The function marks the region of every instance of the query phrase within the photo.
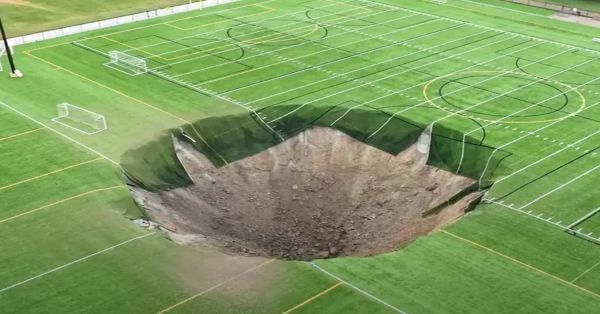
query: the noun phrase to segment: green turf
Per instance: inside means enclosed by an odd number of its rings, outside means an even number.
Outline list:
[[[548,19],[548,12],[495,1],[452,1],[442,8],[429,0],[373,2],[296,1],[247,1],[68,37],[17,48],[17,63],[27,76],[20,80],[0,79],[0,229],[5,249],[1,256],[0,312],[100,312],[155,313],[164,309],[184,313],[279,313],[303,304],[294,311],[310,313],[364,312],[452,313],[592,313],[600,305],[600,251],[597,244],[564,232],[565,227],[600,206],[593,188],[599,182],[598,159],[600,113],[597,74],[600,70],[600,56],[591,40],[592,28]],[[442,232],[422,238],[396,252],[370,258],[348,258],[316,262],[325,270],[347,282],[322,295],[339,280],[305,263],[273,262],[253,270],[265,260],[226,256],[201,247],[183,247],[136,227],[126,219],[141,215],[126,190],[118,163],[155,188],[168,188],[187,183],[168,146],[169,131],[181,127],[197,141],[197,145],[217,166],[257,152],[313,124],[332,125],[376,147],[395,153],[414,141],[421,129],[435,121],[431,163],[467,175],[497,180],[486,198],[494,203],[481,206],[446,230],[457,236]],[[65,101],[105,115],[109,129],[90,137],[50,121],[56,116],[56,105]],[[110,50],[125,50],[148,61],[153,73],[132,77],[105,66]],[[575,228],[593,241],[600,234],[600,216],[596,215]],[[489,168],[481,169],[496,147]],[[544,39],[520,36],[506,30]]]
[[[592,0],[550,0],[552,1],[548,1],[548,2],[567,6],[585,10],[589,10],[599,12],[600,10],[600,4],[598,1]]]
[[[190,1],[182,0],[130,0],[126,2],[115,0],[87,0],[83,1],[49,0],[16,0],[12,1],[4,1],[0,2],[0,11],[8,29],[7,34],[10,37],[17,36],[89,22],[146,11],[154,9],[165,8],[176,5],[188,3]]]

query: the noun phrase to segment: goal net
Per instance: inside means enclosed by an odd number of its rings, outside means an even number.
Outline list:
[[[102,115],[68,103],[62,103],[57,106],[58,112],[58,116],[52,120],[62,125],[89,135],[103,131],[107,129],[107,125],[105,117]]]
[[[106,65],[110,66],[116,69],[126,73],[130,75],[138,75],[143,74],[148,72],[146,60],[138,57],[132,56],[126,53],[118,51],[110,51],[109,54],[110,61]]]

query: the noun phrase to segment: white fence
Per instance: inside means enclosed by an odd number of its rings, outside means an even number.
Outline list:
[[[125,24],[137,22],[178,13],[199,10],[217,5],[240,1],[238,0],[204,0],[202,1],[166,8],[153,10],[104,20],[98,21],[41,32],[17,37],[9,38],[9,45],[13,46],[36,42],[70,35]]]
[[[595,19],[600,20],[600,12],[595,12],[586,10],[578,9],[576,14],[573,10],[573,7],[541,1],[533,0],[506,0],[506,1],[542,8],[553,10],[559,12],[578,15],[588,17]]]

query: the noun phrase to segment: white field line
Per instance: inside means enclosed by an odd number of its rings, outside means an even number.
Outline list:
[[[498,98],[503,97],[514,92],[536,84],[579,67],[594,61],[598,61],[598,59],[591,59],[589,60],[558,72],[554,73],[550,76],[540,78],[532,82],[509,91],[500,94],[482,102],[460,110],[458,110],[438,119],[433,122],[434,124],[469,110],[480,106]],[[488,123],[483,127],[495,124],[524,111],[537,106],[562,95],[563,94],[557,94],[544,100],[514,112],[501,118]],[[537,61],[531,64],[535,64],[572,51],[568,50],[557,54]],[[481,128],[477,128],[464,134],[467,135]],[[515,69],[506,74],[514,73],[518,69]],[[580,86],[579,87],[592,83],[593,80]],[[577,88],[572,88],[567,91],[568,92],[575,90]]]
[[[520,207],[520,209],[524,209],[537,202],[552,194],[570,184],[592,173],[599,168],[600,168],[600,164],[599,164],[579,175],[568,181],[540,196]]]
[[[395,112],[376,130],[370,135],[367,139],[375,135],[379,132],[390,122],[391,122],[396,115],[406,112],[439,99],[443,97],[463,91],[500,77],[518,71],[518,69],[513,69],[502,72],[487,79],[480,81],[470,86],[465,86],[444,95],[427,100],[413,106]],[[449,114],[432,122],[434,124],[445,119],[453,116],[461,112],[477,107],[495,99],[507,95],[505,94],[498,95],[472,106]],[[566,50],[546,57],[540,60],[538,60],[523,67],[531,66],[543,61],[547,60],[572,51],[573,50]],[[367,104],[380,99],[392,96],[394,94],[389,94],[375,99],[363,104]],[[511,90],[510,92],[518,91],[529,85],[535,84],[533,83]]]
[[[263,52],[244,59],[244,62],[265,55],[285,50],[298,48],[308,44],[312,44],[312,42],[308,41],[307,42],[297,45],[283,47],[267,52]],[[370,39],[362,39],[339,46],[328,48],[324,50],[293,58],[290,60],[295,60],[323,53],[331,50],[335,50],[361,42],[371,40]],[[178,74],[176,77],[187,75],[197,72],[234,63],[236,61],[229,61],[204,68],[187,72],[186,73]],[[436,20],[430,20],[414,25],[410,25],[375,37],[378,37],[424,25],[429,23],[436,22]],[[243,74],[268,68],[284,63],[289,61],[281,61],[268,65],[259,67],[243,72]],[[407,15],[386,22],[392,22],[402,20],[416,15]],[[345,36],[349,33],[347,32],[327,37],[328,40],[333,38]],[[369,25],[358,28],[362,30],[376,26],[381,26],[378,24]],[[206,83],[218,81],[226,78],[219,78],[203,82]],[[368,52],[373,52],[385,48],[383,47]]]
[[[297,108],[268,122],[271,123],[277,121],[299,110],[303,107],[310,104],[321,100],[339,95],[347,92],[353,90],[366,86],[371,85],[377,82],[392,78],[399,75],[412,71],[412,70],[420,68],[456,57],[494,45],[505,41],[513,39],[515,37],[508,37],[508,38],[497,41],[468,50],[452,56],[453,57],[442,58],[420,66],[400,72],[391,74],[372,81],[367,82],[341,91],[330,94],[315,100],[313,100],[300,106]],[[379,97],[371,101],[361,104],[363,105],[374,101],[383,98],[396,94],[399,94],[407,90],[420,86],[423,83],[419,83],[404,89],[387,94],[383,97]],[[362,105],[356,106],[350,109],[357,107]],[[482,63],[490,62],[488,61]]]
[[[319,26],[319,23],[314,23],[314,25],[302,26],[295,29],[295,25],[297,24],[301,25],[311,21],[309,20],[302,20],[279,27],[269,28],[267,29],[271,31],[288,30],[294,29],[296,31],[299,30],[314,28],[315,26]],[[205,43],[203,44],[193,45],[185,48],[177,49],[161,53],[154,55],[160,57],[166,55],[175,53],[181,51],[189,50],[191,48],[196,48],[212,44],[210,43]],[[263,21],[268,21],[274,19],[280,19],[288,16],[291,18],[303,18],[302,12],[296,12],[284,15],[265,20]],[[295,37],[302,34],[301,32],[297,34],[291,33],[287,33],[275,34],[278,36],[273,39],[266,39],[269,40],[281,40],[280,38],[284,38]],[[349,10],[329,14],[319,17],[321,18],[333,16],[337,16],[341,14],[351,13],[352,11],[359,10],[359,8],[354,8]],[[219,34],[231,28],[232,27],[227,27],[227,28],[215,31],[207,32],[202,35],[208,35]],[[376,13],[364,16],[360,16],[360,18],[365,18],[378,15],[387,12],[383,11],[376,11]],[[259,30],[259,31],[243,34],[243,36],[249,36],[262,33],[266,30]],[[339,22],[336,20],[350,19],[352,18],[349,16],[342,16],[329,22]],[[256,38],[249,38],[253,41],[258,39],[259,41],[263,38],[268,38],[273,35],[269,35]],[[198,37],[199,35],[195,35],[182,38],[174,39],[174,41],[192,37]],[[224,52],[237,50],[237,48],[223,51]],[[362,14],[363,10],[360,12],[354,14]],[[240,42],[244,42],[248,40],[240,40]],[[409,16],[417,16],[413,14]]]
[[[313,262],[306,262],[321,272],[341,282],[362,294],[384,305],[398,313],[407,314],[407,313],[398,308],[379,298],[354,285],[331,273],[319,266]]]
[[[20,111],[5,103],[0,101],[0,105],[1,105],[20,115],[53,132],[70,141],[103,158],[117,166],[117,167],[121,168],[120,164],[112,159],[92,148],[54,129],[34,118]]]
[[[600,212],[600,207],[597,208],[591,211],[566,227],[567,229],[571,229],[579,224],[585,220],[591,217],[597,213]]]
[[[528,216],[557,227],[563,230],[567,229],[567,226],[564,225],[559,222],[550,221],[544,218],[543,218],[536,213],[532,213],[532,211],[525,211],[519,208],[517,208],[510,204],[506,204],[502,201],[496,201],[492,199],[490,199],[484,198],[484,201],[490,203],[501,206],[526,215]]]
[[[484,199],[484,201],[518,212],[540,221],[551,225],[559,228],[570,233],[578,236],[593,242],[600,244],[600,237],[595,238],[590,235],[593,233],[584,233],[581,229],[577,230],[570,229],[564,225],[559,222],[555,222],[541,217],[540,214],[534,213],[530,210],[526,211],[516,208],[511,205],[504,204],[502,201],[495,201],[492,199]]]
[[[413,55],[419,54],[424,51],[420,50],[381,61],[377,63],[371,64],[343,73],[339,73],[324,69],[320,66],[315,66],[311,65],[299,71],[260,82],[247,85],[243,87],[228,91],[224,94],[245,89],[251,87],[285,78],[286,77],[293,76],[306,71],[317,69],[330,75],[330,77],[299,86],[295,88],[289,89],[250,101],[250,103],[256,103],[280,95],[311,86],[340,77],[345,77],[357,82],[367,82],[361,79],[355,79],[346,76],[350,74],[390,62]],[[342,58],[326,64],[328,66],[343,61],[345,61],[377,51],[387,49],[398,45],[402,45],[407,42],[424,38],[433,35],[437,35],[449,30],[452,30],[463,25],[457,25],[436,32],[398,42],[394,45],[382,47],[374,50]],[[463,37],[439,44],[427,49],[437,48],[456,42],[461,41],[467,38],[482,35],[488,31],[484,31],[475,34]],[[409,70],[405,70],[403,73],[409,72]],[[283,61],[284,63],[289,61]]]
[[[531,39],[548,43],[568,48],[581,50],[595,54],[600,54],[600,51],[572,45],[562,43],[538,37],[531,36],[519,33],[507,31],[503,31],[496,28],[490,27],[446,17],[418,11],[398,6],[385,3],[381,3],[376,1],[370,0],[356,0],[358,1],[389,8],[406,12],[414,13],[422,15],[449,21],[460,22],[465,23],[472,26],[480,28],[485,29],[504,32],[508,34],[512,34],[519,37]]]
[[[575,113],[566,116],[553,122],[526,134],[516,139],[502,145],[495,149],[490,155],[487,161],[481,176],[480,178],[480,182],[485,174],[493,156],[497,151],[507,146],[519,141],[532,135],[534,135],[543,130],[558,123],[573,117]],[[576,90],[580,87],[585,86],[594,82],[600,80],[600,76],[596,78],[591,80],[576,87],[569,89],[569,91]],[[583,109],[586,110],[599,104],[600,102],[594,104]],[[595,61],[598,59],[591,59]]]
[[[134,241],[142,239],[157,233],[153,232],[141,236],[135,237],[112,246],[72,261],[37,275],[24,280],[19,282],[0,289],[0,294],[6,291],[19,286],[50,274],[73,265],[91,258],[124,245]]]
[[[559,150],[556,151],[549,155],[546,155],[545,157],[538,160],[534,162],[511,173],[510,174],[495,181],[495,185],[505,180],[510,178],[515,175],[523,171],[544,161],[545,160],[550,158],[570,148],[575,146],[596,135],[600,133],[600,129],[574,142],[567,145]]]
[[[521,14],[534,16],[537,17],[547,18],[547,16],[545,15],[532,13],[514,9],[504,7],[491,4],[487,3],[479,2],[468,0],[457,0],[460,1],[478,5],[490,7],[497,9],[509,11]],[[450,6],[462,9],[464,9],[463,7],[452,5],[450,5]],[[450,4],[446,4],[444,5],[448,5]]]
[[[583,272],[572,280],[571,282],[575,282],[576,281],[588,273],[595,268],[600,265],[600,261],[599,261],[591,267],[585,271]]]
[[[172,75],[173,78],[176,78],[197,72],[228,65],[238,61],[228,61],[199,69],[176,75]],[[264,52],[245,59],[245,61],[275,52],[297,48],[304,45],[310,44],[312,42],[306,42],[299,45],[287,46],[273,50],[269,52]],[[168,66],[170,66],[193,61],[197,61],[210,56],[204,55],[201,56],[186,58],[184,60],[168,63]],[[257,68],[254,68],[243,73],[246,73],[266,68],[277,65],[281,63],[285,63],[287,61],[284,61]],[[415,16],[419,14],[413,14],[411,15],[406,15],[386,22],[396,21]],[[309,56],[321,53],[324,51],[320,51],[318,52],[293,58],[292,60],[300,59]],[[98,50],[77,42],[76,44],[103,54],[106,54]],[[438,22],[438,20],[433,19],[413,26],[418,26],[434,22]],[[386,12],[379,11],[373,15],[361,16],[361,18],[365,18],[381,14]],[[376,26],[380,26],[380,24],[374,24],[359,28],[361,29]],[[326,37],[329,39],[345,35],[347,34],[339,34],[337,35]],[[222,51],[220,53],[237,50],[238,47]],[[338,46],[340,47],[331,48],[324,50],[326,51],[338,49],[344,46]],[[395,31],[399,31],[412,28],[412,25],[401,29]],[[218,81],[219,79],[215,79],[204,82],[204,83]],[[156,70],[166,67],[164,66],[155,67]],[[369,39],[355,41],[357,42],[364,41]],[[144,49],[142,46],[138,49]],[[197,46],[189,46],[193,48]],[[336,16],[337,14],[331,14]]]
[[[350,111],[354,109],[376,101],[385,98],[400,94],[406,90],[418,87],[427,82],[428,81],[424,81],[399,91],[390,91],[390,93],[386,95],[378,97],[367,102],[351,107],[343,114],[330,125],[333,125],[345,117]],[[425,101],[417,100],[421,103],[416,104],[394,113],[379,128],[369,135],[369,138],[373,136],[383,129],[392,120],[395,115],[426,105],[430,101]],[[493,66],[487,64],[489,63],[506,57],[503,55],[481,62],[470,62],[474,64],[458,71],[455,71],[449,74],[462,72],[478,66],[491,67]],[[514,52],[524,51],[541,45],[543,43],[537,43],[537,44],[520,49]],[[500,74],[485,80],[478,82],[480,84],[498,77],[504,74]],[[444,61],[444,60],[458,57],[458,55],[448,55],[448,57],[437,61]],[[464,87],[462,88],[444,95],[446,96],[470,87]],[[439,97],[434,97],[431,101],[441,98]],[[423,66],[420,66],[413,69],[417,69]]]
[[[157,76],[176,83],[201,93],[203,93],[222,100],[242,108],[254,114],[260,122],[282,141],[284,140],[284,137],[278,132],[271,127],[258,113],[255,108],[247,105],[240,101],[220,94],[207,88],[195,86],[187,82],[169,75],[160,71],[152,69],[148,69],[148,72]],[[79,43],[74,44],[83,46],[87,49],[92,50],[101,55],[108,56],[108,54],[90,47],[83,45]],[[112,162],[118,165],[119,164],[109,159]],[[77,143],[75,140],[71,140]],[[63,135],[57,131],[56,132]],[[87,148],[91,150],[91,148]]]
[[[205,35],[218,34],[231,28],[231,26],[198,34],[176,38],[172,41],[177,41],[185,39],[200,37]],[[293,12],[262,20],[259,21],[266,22],[273,20],[277,20],[282,18],[298,16],[300,14],[306,11],[306,7],[301,11]],[[159,43],[151,44],[129,49],[123,50],[123,52],[127,52],[149,48],[168,44],[172,44],[172,42],[165,41]],[[154,56],[161,56],[185,50],[189,50],[191,48],[196,48],[211,44],[212,43],[205,43],[203,44],[195,45],[158,54],[154,54]],[[293,29],[294,25],[306,23],[306,21],[300,21],[288,24],[284,26],[271,29],[269,30],[286,29]],[[363,8],[355,7],[354,8],[347,10],[330,14],[325,16],[333,16],[351,12]],[[340,3],[335,3],[315,8],[317,10],[337,5]],[[243,35],[247,36],[263,32],[262,30],[251,32]],[[383,13],[380,10],[377,14]]]

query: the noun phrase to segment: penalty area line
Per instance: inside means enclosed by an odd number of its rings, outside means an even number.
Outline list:
[[[152,232],[141,236],[135,237],[112,246],[88,255],[57,267],[50,270],[29,278],[20,282],[13,284],[4,288],[0,289],[0,294],[6,291],[45,276],[58,271],[91,258],[124,245],[134,241],[142,239],[150,236],[156,234],[156,232]]]

